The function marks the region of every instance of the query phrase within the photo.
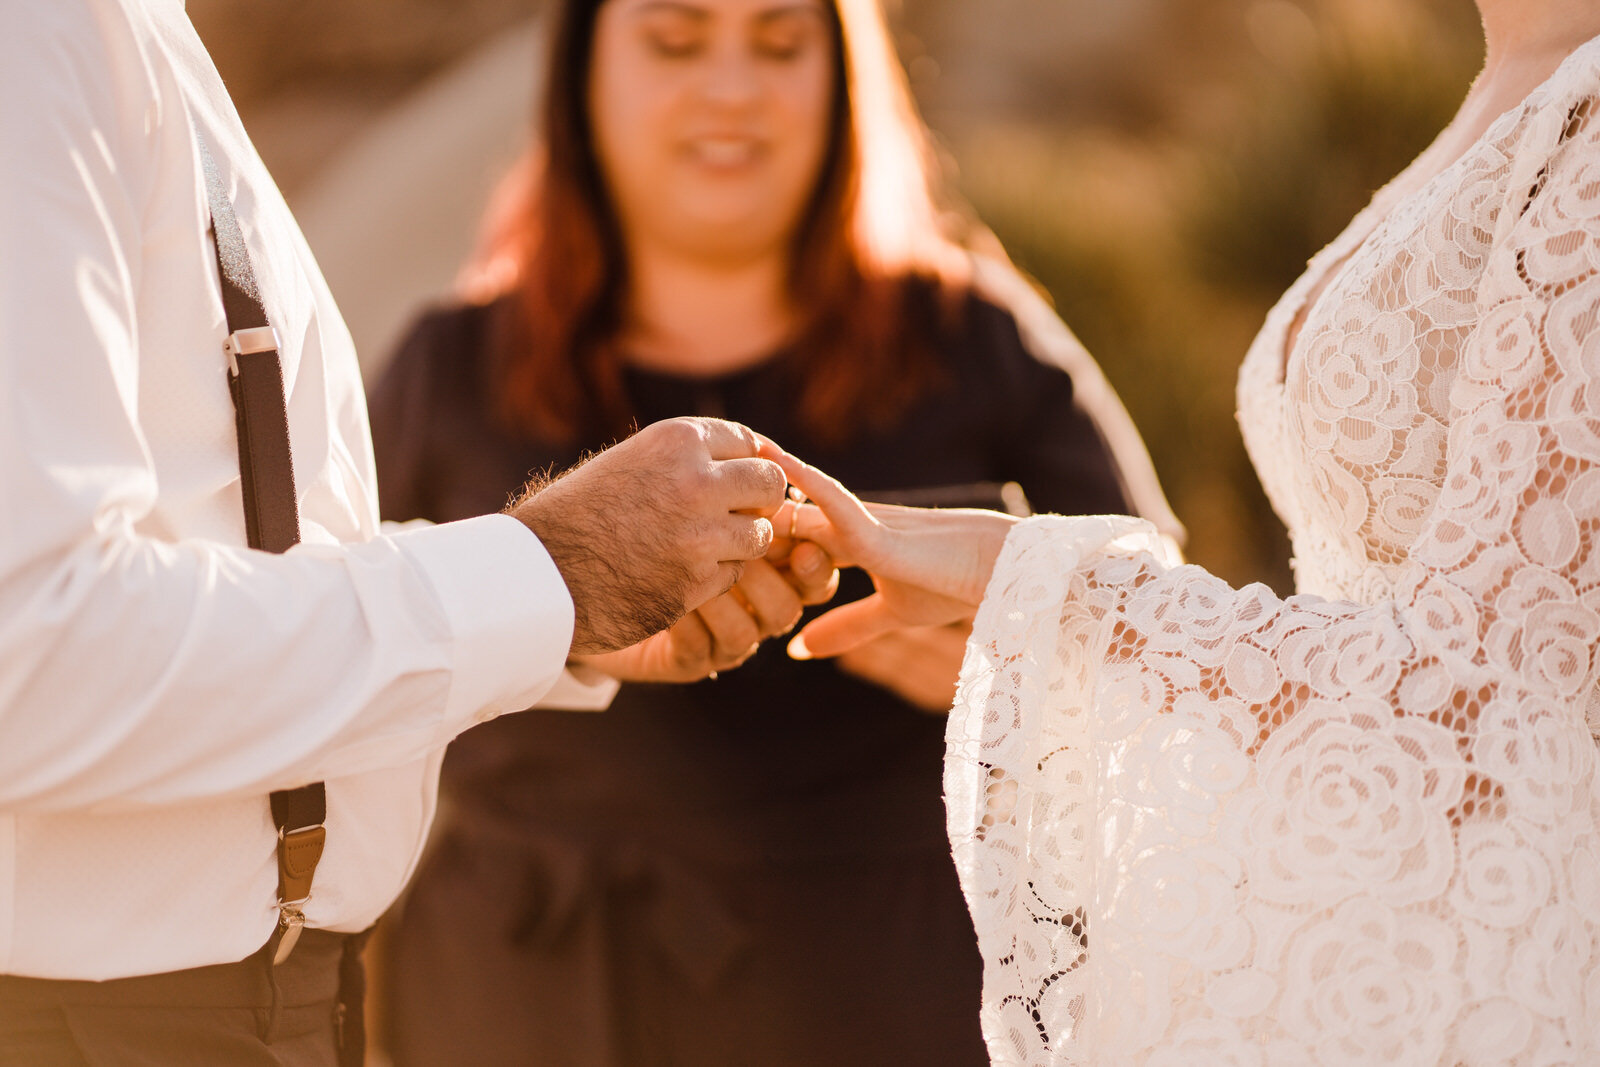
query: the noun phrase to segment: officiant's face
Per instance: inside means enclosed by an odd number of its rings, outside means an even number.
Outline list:
[[[827,152],[836,64],[832,9],[820,0],[606,0],[597,16],[587,97],[594,148],[627,241],[649,239],[695,256],[745,257],[787,247],[809,201]]]

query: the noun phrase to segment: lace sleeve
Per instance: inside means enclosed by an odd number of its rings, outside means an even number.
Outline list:
[[[1600,1050],[1600,805],[1591,732],[1600,630],[1600,276],[1600,148],[1587,101],[1572,110],[1529,184],[1511,184],[1476,298],[1476,325],[1459,351],[1443,485],[1429,520],[1399,570],[1394,600],[1367,605],[1233,588],[1192,566],[1168,567],[1148,554],[1100,551],[1096,520],[1044,517],[1019,525],[1007,543],[977,622],[949,727],[946,784],[952,842],[985,959],[984,1030],[996,1064],[1579,1062]]]

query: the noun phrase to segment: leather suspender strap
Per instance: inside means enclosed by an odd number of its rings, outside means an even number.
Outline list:
[[[239,457],[248,542],[251,547],[275,553],[284,552],[301,540],[278,341],[261,301],[250,257],[219,171],[204,139],[197,136],[212,221],[223,302],[229,333],[225,348],[229,361],[229,385],[235,407]],[[270,808],[278,833],[278,878],[279,937],[274,963],[281,963],[291,952],[304,924],[303,906],[310,895],[314,873],[325,846],[326,795],[323,782],[270,794]]]

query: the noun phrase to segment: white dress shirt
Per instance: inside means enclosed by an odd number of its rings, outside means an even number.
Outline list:
[[[250,143],[180,0],[0,0],[0,619],[0,974],[95,980],[239,960],[264,943],[275,924],[275,838],[267,792],[326,780],[328,844],[306,912],[309,925],[353,932],[374,922],[410,874],[432,815],[442,746],[473,723],[534,703],[560,679],[573,624],[571,602],[557,571],[533,534],[506,516],[381,533],[362,387],[348,334],[297,226]],[[203,130],[229,188],[281,349],[305,545],[278,557],[246,549],[235,434],[222,349],[225,326],[193,129]],[[568,701],[605,703],[605,690]]]

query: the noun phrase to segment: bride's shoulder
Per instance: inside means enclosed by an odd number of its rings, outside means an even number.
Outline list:
[[[1528,152],[1550,152],[1576,141],[1584,141],[1592,146],[1600,142],[1600,37],[1595,37],[1581,45],[1568,55],[1546,81],[1525,100],[1515,124],[1521,149]]]
[[[1557,70],[1557,79],[1569,81],[1580,86],[1586,85],[1590,91],[1600,91],[1600,36],[1595,36],[1572,51]]]

